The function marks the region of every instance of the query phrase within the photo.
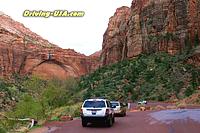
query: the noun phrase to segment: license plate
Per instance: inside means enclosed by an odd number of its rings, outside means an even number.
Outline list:
[[[96,115],[96,111],[92,111],[92,115]]]

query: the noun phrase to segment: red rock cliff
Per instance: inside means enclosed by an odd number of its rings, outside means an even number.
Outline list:
[[[78,53],[73,50],[69,49],[62,49],[55,45],[50,43],[46,40],[36,34],[32,32],[27,28],[25,28],[22,24],[15,21],[6,15],[1,13],[0,16],[0,77],[10,77],[13,73],[17,73],[22,75],[29,74],[34,74],[46,78],[50,78],[54,77],[64,79],[70,76],[76,77],[82,75],[86,74],[93,70],[97,68],[98,60],[97,58],[91,58],[84,55]]]
[[[121,60],[125,58],[131,58],[136,56],[142,53],[147,53],[159,51],[165,51],[171,54],[175,54],[175,53],[180,52],[185,48],[186,40],[190,40],[192,47],[195,43],[195,40],[200,40],[200,0],[133,0],[131,8],[123,7],[118,9],[113,17],[111,17],[106,31],[104,37],[102,49],[101,60],[104,65],[116,62]]]
[[[123,59],[126,58],[127,53],[127,47],[126,43],[127,41],[126,34],[128,30],[128,22],[130,15],[130,8],[128,7],[122,7],[117,9],[115,15],[110,18],[107,30],[106,31],[104,34],[103,45],[102,47],[101,60],[103,64],[114,63]]]

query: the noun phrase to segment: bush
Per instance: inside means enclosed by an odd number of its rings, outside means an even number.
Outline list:
[[[188,97],[194,93],[194,90],[191,86],[187,88],[185,92],[185,96]]]
[[[42,94],[41,92],[46,89],[47,83],[48,82],[36,76],[32,76],[28,78],[22,82],[23,86],[23,87],[26,91],[26,93],[27,93],[34,98],[39,99],[43,96],[41,96]]]
[[[80,117],[80,111],[82,103],[75,103],[77,104],[66,106],[61,107],[54,109],[51,113],[51,118],[59,118],[61,116],[69,116],[76,117]]]
[[[32,97],[28,95],[24,95],[22,99],[22,100],[19,101],[19,103],[17,103],[16,107],[12,113],[10,115],[11,118],[15,117],[16,118],[31,118],[40,119],[45,117],[45,114],[44,114],[42,106],[38,100],[37,100]]]
[[[0,133],[6,133],[6,130],[2,127],[0,125]]]
[[[45,119],[51,114],[52,110],[53,110],[62,106],[71,106],[71,104],[75,104],[76,102],[81,100],[79,96],[82,94],[78,93],[79,89],[77,82],[74,78],[70,78],[64,81],[59,80],[55,79],[49,80],[44,80],[39,78],[35,76],[27,78],[21,81],[17,77],[17,82],[9,83],[4,82],[0,82],[1,85],[2,83],[1,89],[3,86],[3,90],[7,93],[6,94],[12,95],[8,97],[12,98],[15,94],[19,95],[14,97],[19,97],[19,100],[13,110],[9,111],[7,114],[8,117],[13,118],[33,118],[38,120]],[[4,121],[3,123],[4,127],[10,128],[14,128],[21,124],[14,121]],[[74,113],[74,116],[78,114],[76,110],[77,110],[75,106],[73,106],[73,110],[69,110]],[[17,90],[24,90],[18,92]]]

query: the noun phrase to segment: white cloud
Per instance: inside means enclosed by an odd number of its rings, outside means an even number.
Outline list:
[[[40,35],[44,38],[57,45],[63,48],[70,48],[74,49],[79,52],[89,55],[101,49],[103,37],[103,35],[107,27],[109,18],[114,14],[116,8],[123,6],[130,6],[132,0],[19,0],[0,0],[0,10],[6,14],[12,17],[13,19],[22,23],[33,31]],[[85,16],[81,18],[52,18],[54,17],[46,18],[26,18],[22,17],[23,11],[27,9],[32,10],[49,10],[51,11],[59,9],[60,10],[65,10],[72,11],[74,10],[85,11]]]

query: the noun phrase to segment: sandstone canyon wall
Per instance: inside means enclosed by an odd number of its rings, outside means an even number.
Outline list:
[[[126,58],[132,58],[142,53],[149,53],[159,51],[165,51],[171,54],[176,54],[174,53],[181,52],[185,48],[188,40],[191,42],[190,46],[194,47],[195,41],[199,43],[200,37],[200,0],[133,0],[131,7],[122,7],[117,9],[115,14],[110,18],[109,22],[108,27],[105,33],[102,48],[101,61],[104,65],[117,62]]]
[[[46,40],[36,34],[32,32],[27,28],[25,28],[22,24],[17,22],[13,20],[8,16],[2,13],[0,16],[0,77],[9,77],[15,73],[22,75],[31,74],[37,75],[46,78],[53,78],[53,77],[57,78],[64,79],[70,76],[76,77],[82,75],[86,74],[90,72],[98,67],[98,58],[91,58],[84,55],[78,53],[73,50],[69,49],[62,49],[55,45],[50,43]]]

